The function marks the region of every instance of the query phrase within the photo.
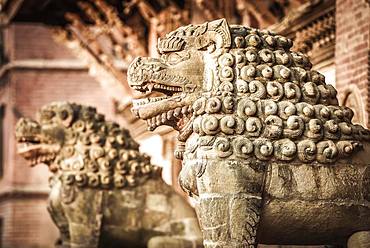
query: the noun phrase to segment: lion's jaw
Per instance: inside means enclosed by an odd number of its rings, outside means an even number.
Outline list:
[[[21,118],[16,125],[16,130],[17,150],[18,154],[25,158],[29,162],[30,166],[34,166],[38,164],[43,163],[49,165],[53,164],[57,153],[61,150],[61,145],[56,137],[52,136],[53,132],[49,132],[46,134],[39,123],[33,120],[29,119]],[[60,132],[57,133],[60,135]]]

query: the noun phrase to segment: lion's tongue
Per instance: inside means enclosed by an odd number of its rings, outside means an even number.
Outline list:
[[[59,150],[59,145],[45,144],[35,144],[23,143],[19,143],[17,147],[17,152],[25,158],[28,159],[37,156],[43,155],[50,154]]]
[[[186,105],[186,103],[182,101],[180,97],[173,97],[171,98],[165,99],[160,101],[149,103],[139,106],[135,107],[134,106],[132,110],[135,114],[138,117],[145,120],[161,114],[167,112],[172,109],[181,108]]]

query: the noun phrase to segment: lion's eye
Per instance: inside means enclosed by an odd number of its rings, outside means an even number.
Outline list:
[[[59,116],[61,120],[63,120],[67,119],[68,115],[69,115],[67,110],[63,110],[59,112]]]
[[[44,120],[48,120],[52,119],[55,115],[55,112],[50,110],[46,110],[42,111],[41,115],[41,119]]]
[[[170,54],[169,54],[167,58],[167,62],[173,64],[178,62],[182,60],[180,59],[182,59],[180,55],[176,53],[172,53]]]

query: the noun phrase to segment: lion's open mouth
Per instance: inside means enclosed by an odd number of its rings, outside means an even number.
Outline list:
[[[133,100],[133,107],[132,111],[139,117],[147,121],[148,126],[151,131],[162,125],[166,125],[174,127],[177,130],[181,130],[186,123],[189,119],[191,115],[192,111],[192,106],[184,105],[181,101],[182,97],[180,92],[180,94],[174,94],[173,96],[169,96],[149,97],[149,98]]]
[[[51,144],[44,144],[36,137],[29,137],[23,136],[25,137],[18,137],[17,140],[18,141],[17,150],[18,154],[22,156],[28,161],[29,161],[30,166],[34,166],[38,164],[43,163],[47,164],[55,159],[56,155],[56,151],[59,150],[59,145]]]
[[[171,126],[176,130],[181,131],[187,124],[191,118],[193,110],[190,102],[188,102],[186,97],[188,90],[186,86],[191,84],[188,79],[178,74],[175,69],[170,69],[169,66],[156,59],[143,58],[139,57],[133,61],[128,70],[128,80],[131,87],[135,90],[151,96],[149,98],[133,100],[133,106],[132,111],[137,117],[146,121],[148,126],[148,129],[152,131],[158,127],[164,125]]]
[[[158,127],[162,125],[167,125],[179,130],[183,128],[191,117],[192,107],[187,104],[183,101],[184,95],[182,87],[176,86],[170,86],[150,81],[149,82],[145,82],[140,85],[133,85],[132,87],[136,90],[141,92],[150,93],[154,97],[133,100],[133,107],[132,111],[140,118],[146,120],[149,130],[153,131]]]
[[[154,91],[163,93],[169,96],[171,96],[176,93],[181,92],[182,92],[182,87],[178,86],[171,86],[155,82],[151,81],[147,82],[145,82],[139,85],[132,85],[132,88],[138,91],[142,92],[146,92],[146,93]]]

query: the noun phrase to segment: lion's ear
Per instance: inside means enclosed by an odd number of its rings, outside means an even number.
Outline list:
[[[70,126],[74,119],[74,113],[73,108],[69,105],[63,105],[58,109],[57,114],[60,119],[61,123],[66,127],[68,127]]]
[[[217,20],[207,23],[207,31],[205,32],[201,35],[196,38],[194,43],[197,49],[201,49],[204,48],[212,43],[214,43],[215,44],[217,48],[226,47],[230,47],[231,45],[231,39],[230,28],[225,18]]]

